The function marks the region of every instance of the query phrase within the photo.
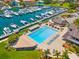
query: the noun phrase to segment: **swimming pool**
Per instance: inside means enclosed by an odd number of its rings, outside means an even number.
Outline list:
[[[37,30],[28,35],[29,37],[35,41],[40,44],[42,43],[52,35],[52,36],[56,34],[58,31],[47,26],[43,26],[45,27],[40,28]]]

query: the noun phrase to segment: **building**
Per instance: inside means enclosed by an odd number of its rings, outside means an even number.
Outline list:
[[[11,2],[13,0],[4,0],[4,2]]]
[[[79,29],[77,28],[78,27],[73,24],[71,24],[70,28],[69,26],[69,31],[63,36],[65,41],[66,40],[67,40],[74,43],[79,45]]]
[[[62,18],[58,17],[52,20],[55,24],[61,25],[59,26],[64,26],[68,24],[68,22]]]

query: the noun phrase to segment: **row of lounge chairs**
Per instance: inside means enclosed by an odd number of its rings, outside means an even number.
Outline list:
[[[49,45],[61,35],[58,34],[50,40],[47,44]]]

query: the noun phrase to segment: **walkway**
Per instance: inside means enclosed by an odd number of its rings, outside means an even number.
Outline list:
[[[79,55],[78,57],[77,55],[73,53],[71,55],[70,53],[68,54],[70,59],[79,59]]]

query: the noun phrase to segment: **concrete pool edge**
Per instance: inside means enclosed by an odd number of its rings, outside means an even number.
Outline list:
[[[35,42],[39,45],[43,44],[45,42],[51,37],[53,36],[53,38],[58,35],[59,32],[60,31],[54,28],[49,27],[51,26],[45,25],[36,30],[30,33],[27,35],[29,39],[33,40]],[[33,33],[39,30],[40,29],[45,28],[43,27],[48,27],[49,30],[50,28],[53,32],[53,30],[56,31],[54,34],[49,34],[51,35],[40,43],[36,41],[33,37],[30,37],[30,34],[33,35]],[[45,30],[47,30],[46,28]]]

